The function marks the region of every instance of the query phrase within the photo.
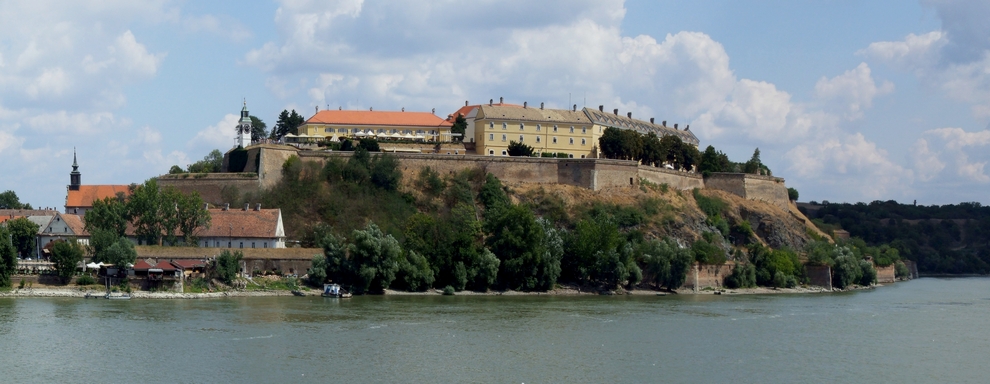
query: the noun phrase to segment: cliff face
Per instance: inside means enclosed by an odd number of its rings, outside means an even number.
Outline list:
[[[514,202],[531,205],[537,213],[545,216],[552,211],[562,209],[576,220],[580,213],[596,205],[609,207],[620,215],[635,211],[641,215],[639,222],[625,229],[641,231],[647,238],[657,238],[672,237],[685,247],[702,238],[706,232],[719,232],[699,207],[691,191],[651,186],[609,188],[598,191],[563,185],[510,184],[509,188]],[[716,190],[698,190],[701,195],[718,199],[727,203],[721,213],[730,230],[720,245],[729,254],[733,246],[742,246],[755,241],[774,248],[787,248],[800,251],[812,240],[812,236],[827,237],[815,228],[796,208],[785,210],[776,204],[746,199],[727,192]],[[754,234],[752,238],[736,229],[747,221]]]

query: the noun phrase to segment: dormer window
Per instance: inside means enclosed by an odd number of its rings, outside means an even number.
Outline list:
[[[521,123],[519,125],[520,130],[524,130],[524,125],[525,124]]]
[[[536,131],[539,132],[541,131],[541,126],[542,125],[538,124],[536,126]]]

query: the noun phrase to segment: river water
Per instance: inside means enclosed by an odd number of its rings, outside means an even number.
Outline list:
[[[925,278],[866,291],[829,294],[723,296],[700,295],[615,297],[593,296],[367,296],[341,300],[312,297],[263,297],[196,300],[142,300],[118,301],[59,298],[0,298],[0,381],[7,383],[58,382],[480,382],[484,383],[605,382],[986,382],[990,376],[990,278],[933,279]]]

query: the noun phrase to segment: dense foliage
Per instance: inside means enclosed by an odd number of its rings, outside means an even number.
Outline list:
[[[290,112],[284,109],[279,115],[277,121],[270,134],[269,138],[276,140],[280,140],[286,135],[290,133],[298,135],[298,127],[302,125],[305,121],[304,117],[300,115],[294,109]]]
[[[160,188],[155,179],[150,179],[143,184],[131,186],[131,195],[125,198],[121,195],[94,201],[93,209],[86,212],[85,219],[86,230],[92,234],[94,238],[90,246],[91,253],[97,254],[124,236],[128,223],[132,223],[139,240],[147,244],[177,244],[181,240],[187,244],[194,244],[196,240],[196,230],[210,226],[210,216],[197,192],[187,195],[172,187]]]
[[[26,257],[33,254],[35,249],[36,239],[39,230],[39,226],[24,217],[20,217],[3,223],[7,228],[9,237],[11,238],[16,251],[20,257]]]
[[[0,226],[0,288],[10,287],[12,282],[11,277],[16,269],[17,265],[17,259],[16,250],[10,239],[11,239],[10,234],[5,226]]]
[[[921,273],[947,273],[951,274],[970,273],[985,274],[990,273],[990,208],[976,202],[937,206],[920,206],[898,203],[894,201],[850,204],[830,203],[826,201],[821,205],[800,208],[819,228],[826,232],[842,229],[848,231],[850,236],[862,239],[864,246],[877,247],[875,259],[878,265],[889,265],[897,261],[888,256],[889,251],[881,251],[879,247],[884,244],[889,244],[888,249],[897,250],[897,257],[915,261]]]
[[[8,190],[0,193],[0,209],[32,209],[31,204],[21,203],[15,192],[11,190]]]
[[[67,283],[75,273],[78,264],[83,260],[84,252],[82,247],[74,240],[69,241],[56,241],[51,250],[51,261],[56,274],[63,283]]]
[[[243,258],[243,255],[241,251],[232,251],[225,249],[214,259],[209,263],[209,272],[211,276],[229,285],[235,280],[240,269],[240,262]]]
[[[692,170],[701,161],[701,155],[695,146],[683,142],[676,135],[666,135],[659,138],[654,132],[644,135],[632,130],[610,128],[605,129],[599,140],[599,146],[603,155],[607,158],[639,161],[646,165],[661,167],[667,165],[675,169]]]

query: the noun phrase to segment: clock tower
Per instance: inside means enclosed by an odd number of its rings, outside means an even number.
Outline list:
[[[237,138],[238,142],[238,146],[241,148],[245,147],[244,142],[244,136],[248,135],[249,141],[252,129],[252,124],[246,104],[246,100],[244,100],[243,109],[242,107],[241,116],[237,128],[238,134]]]

